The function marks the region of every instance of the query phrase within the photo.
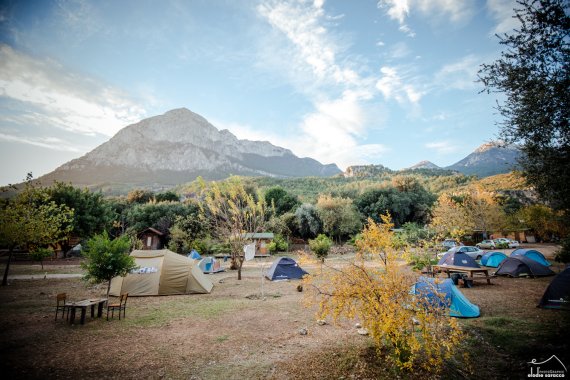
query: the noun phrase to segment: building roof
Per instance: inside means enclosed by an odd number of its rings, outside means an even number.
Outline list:
[[[274,238],[274,234],[269,232],[264,232],[260,233],[246,233],[241,235],[247,239],[272,239]]]
[[[141,235],[146,232],[151,232],[156,234],[160,236],[163,236],[164,234],[158,230],[151,227],[149,227],[139,233],[138,235]]]

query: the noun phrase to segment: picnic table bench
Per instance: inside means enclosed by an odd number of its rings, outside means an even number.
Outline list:
[[[81,310],[80,324],[84,325],[87,308],[90,307],[91,313],[91,318],[94,318],[95,314],[95,306],[97,306],[97,316],[99,319],[102,315],[103,309],[104,304],[107,302],[108,298],[97,298],[95,299],[88,299],[72,303],[68,306],[70,310],[69,323],[72,324],[74,323],[77,309]]]
[[[453,265],[433,265],[433,269],[434,271],[438,270],[446,273],[450,278],[452,273],[464,273],[468,275],[464,280],[476,280],[485,279],[489,285],[491,283],[490,279],[496,277],[493,275],[489,275],[488,268],[478,268],[468,267]]]

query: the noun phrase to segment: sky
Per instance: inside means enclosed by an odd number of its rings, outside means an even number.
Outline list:
[[[300,157],[312,157],[325,164],[335,163],[343,170],[350,165],[381,164],[392,169],[403,169],[425,159],[444,167],[461,160],[480,145],[497,138],[499,120],[495,109],[497,94],[481,93],[483,84],[476,82],[479,66],[497,59],[502,51],[496,35],[516,28],[512,0],[382,0],[378,1],[318,0],[182,0],[178,1],[126,0],[17,0],[1,0],[0,9],[0,185],[22,181],[30,171],[36,178],[108,141],[120,128],[181,106],[201,115],[219,129],[228,129],[240,139],[264,140],[291,150]]]

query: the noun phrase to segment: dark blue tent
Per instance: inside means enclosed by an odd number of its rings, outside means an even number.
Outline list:
[[[462,266],[467,267],[480,268],[480,267],[475,260],[466,254],[462,252],[448,251],[442,257],[439,261],[437,265],[451,265]]]
[[[199,260],[203,259],[202,258],[200,254],[195,250],[194,249],[186,256],[192,259]]]
[[[554,272],[546,266],[523,255],[512,256],[503,261],[495,273],[497,275],[507,275],[512,277],[529,276],[533,277],[554,275]]]
[[[434,305],[442,307],[449,307],[450,311],[450,316],[454,317],[471,318],[480,316],[480,312],[479,307],[471,303],[460,291],[453,283],[451,279],[447,279],[442,282],[433,278],[420,277],[417,282],[412,288],[412,293],[423,297],[430,305]]]
[[[510,256],[513,257],[520,256],[524,256],[541,264],[545,266],[550,266],[551,264],[552,263],[548,262],[542,253],[536,250],[530,249],[517,249],[512,252]]]
[[[481,259],[481,265],[489,267],[493,267],[496,268],[508,257],[504,254],[505,253],[493,251],[495,252],[488,252],[483,255]]]
[[[309,273],[305,271],[292,259],[287,257],[282,257],[275,261],[274,261],[272,265],[264,275],[272,281],[278,280],[297,279],[301,279],[305,274]]]
[[[553,279],[547,288],[538,306],[543,308],[558,309],[570,310],[570,265],[566,269],[557,275]]]

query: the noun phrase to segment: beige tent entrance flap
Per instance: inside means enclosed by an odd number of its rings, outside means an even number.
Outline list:
[[[131,254],[139,268],[124,277],[116,277],[112,280],[110,294],[116,296],[126,292],[131,296],[166,295],[200,293],[210,293],[214,285],[199,269],[196,261],[165,249],[166,250],[135,250]]]

